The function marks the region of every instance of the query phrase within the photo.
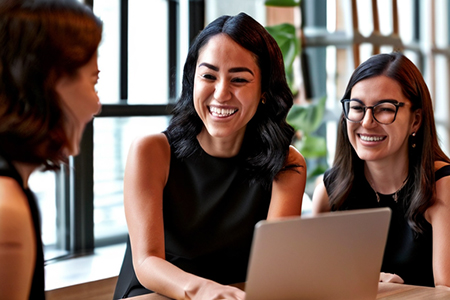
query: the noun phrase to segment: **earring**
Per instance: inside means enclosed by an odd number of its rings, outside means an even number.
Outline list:
[[[412,139],[411,144],[412,148],[415,148],[416,146],[415,140],[416,132],[413,132],[411,135],[411,141]]]
[[[265,94],[266,93],[262,94],[261,99],[261,103],[264,104],[266,103],[266,99]]]

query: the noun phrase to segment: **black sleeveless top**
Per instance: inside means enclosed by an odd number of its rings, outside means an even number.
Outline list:
[[[0,176],[10,177],[16,180],[23,190],[28,200],[29,205],[33,221],[36,244],[36,259],[30,292],[29,299],[38,300],[45,299],[45,287],[44,264],[43,247],[41,237],[41,228],[40,215],[34,194],[28,189],[23,189],[23,182],[21,177],[12,164],[5,159],[0,154]]]
[[[231,158],[218,158],[209,155],[198,146],[199,150],[190,157],[182,160],[177,158],[169,136],[168,138],[171,149],[171,156],[169,178],[163,192],[163,210],[166,260],[185,271],[224,284],[231,284],[245,281],[250,250],[255,223],[267,217],[271,194],[271,188],[268,189],[259,184],[250,184],[245,175],[239,155]],[[127,249],[115,292],[114,299],[148,293],[139,283],[133,270],[130,246],[128,241]]]
[[[403,279],[405,284],[408,284],[434,287],[434,279],[432,265],[432,226],[427,222],[423,231],[420,235],[409,226],[405,213],[407,208],[403,205],[407,202],[407,191],[410,186],[411,182],[408,182],[402,190],[398,192],[398,202],[394,202],[393,195],[387,195],[379,194],[380,202],[378,202],[374,191],[366,179],[361,169],[355,177],[351,192],[339,210],[365,209],[367,208],[388,207],[392,210],[391,221],[381,269],[381,272],[394,273],[398,275]],[[436,181],[443,177],[450,175],[450,164],[440,169],[435,173],[435,179]],[[329,170],[324,175],[324,183],[329,196],[331,193],[330,183],[334,181]]]

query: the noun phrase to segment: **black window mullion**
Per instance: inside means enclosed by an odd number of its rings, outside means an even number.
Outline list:
[[[174,104],[149,105],[138,105],[116,104],[106,104],[102,106],[102,112],[96,117],[124,117],[147,116],[161,116],[170,115],[173,108]]]
[[[128,0],[121,0],[120,3],[120,100],[126,102],[128,98]]]
[[[205,5],[204,0],[190,0],[189,3],[189,36],[190,46],[194,40],[201,30],[204,28],[205,24]]]
[[[70,162],[71,183],[70,186],[70,220],[71,252],[75,254],[92,252],[94,248],[94,179],[93,154],[93,120],[86,125],[80,145],[80,154],[72,158]]]
[[[178,50],[178,25],[179,7],[178,0],[169,0],[168,3],[168,44],[169,42],[168,49],[169,53],[168,60],[168,66],[169,70],[168,74],[169,102],[174,102],[176,98],[178,93],[177,88],[177,74],[178,66],[177,62]]]

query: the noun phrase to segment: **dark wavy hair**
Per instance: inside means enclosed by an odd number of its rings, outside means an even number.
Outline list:
[[[381,54],[373,56],[356,68],[348,83],[343,99],[349,99],[353,86],[362,80],[378,76],[386,76],[396,81],[401,86],[403,94],[412,102],[411,111],[422,109],[422,122],[414,140],[416,147],[409,147],[409,177],[412,182],[409,186],[409,195],[410,199],[407,205],[407,215],[410,226],[417,232],[422,232],[426,221],[424,215],[425,211],[434,203],[436,191],[434,161],[441,161],[450,162],[449,158],[445,154],[440,147],[436,130],[431,97],[426,84],[419,70],[403,53],[396,52],[389,54]],[[348,139],[346,118],[342,114],[339,122],[336,150],[333,167],[329,175],[336,179],[332,183],[332,192],[329,196],[331,206],[337,209],[343,204],[353,186],[354,171],[362,169],[363,161],[359,159]],[[410,144],[411,140],[415,137],[410,137]]]
[[[102,36],[102,22],[95,16],[90,8],[76,0],[36,0],[10,1],[6,0],[0,3],[0,154],[11,160],[43,165],[48,169],[57,169],[60,163],[66,160],[60,151],[67,141],[64,130],[63,121],[65,117],[61,109],[62,105],[61,99],[55,90],[55,84],[62,75],[75,76],[78,69],[86,64],[96,52]]]
[[[243,144],[240,153],[251,181],[261,181],[266,184],[270,184],[284,165],[294,133],[293,129],[286,121],[286,116],[293,103],[293,97],[286,80],[282,54],[276,42],[263,26],[245,13],[241,13],[235,16],[222,16],[211,23],[199,33],[188,53],[184,68],[181,96],[175,106],[172,118],[167,131],[174,142],[177,157],[184,158],[199,150],[196,138],[204,125],[194,109],[193,99],[194,77],[199,53],[212,37],[221,34],[225,34],[254,55],[261,72],[261,87],[266,99],[265,104],[260,103],[254,116],[247,126]]]

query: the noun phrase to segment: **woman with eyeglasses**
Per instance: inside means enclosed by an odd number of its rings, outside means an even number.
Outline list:
[[[333,167],[324,174],[323,181],[317,186],[313,196],[313,210],[315,214],[328,211],[389,207],[392,211],[391,222],[379,281],[428,286],[450,286],[450,188],[450,160],[439,146],[430,94],[421,73],[412,62],[401,53],[375,55],[359,66],[353,73],[342,100],[343,112],[339,123],[336,150]]]

